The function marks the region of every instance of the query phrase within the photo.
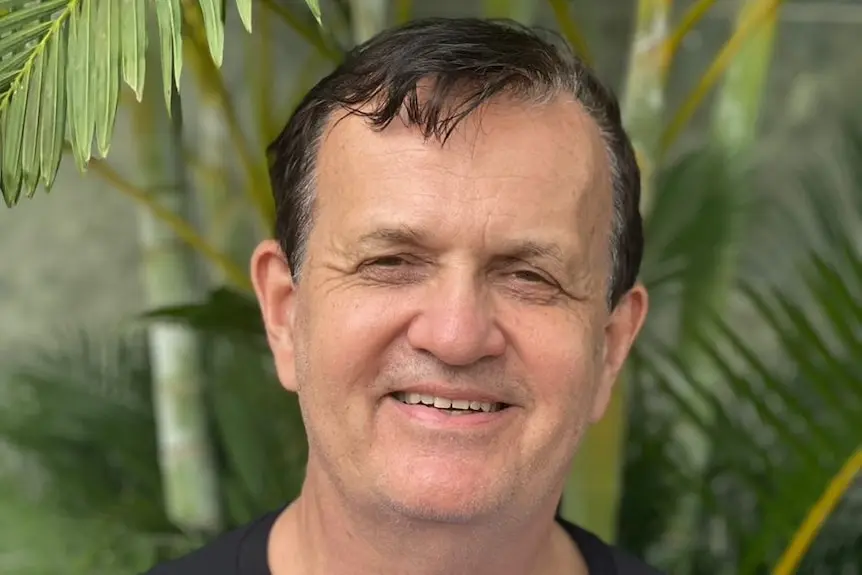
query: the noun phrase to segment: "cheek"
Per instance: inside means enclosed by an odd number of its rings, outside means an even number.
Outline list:
[[[591,331],[565,329],[549,330],[543,339],[534,338],[530,345],[533,351],[525,368],[530,379],[537,404],[540,421],[556,427],[554,431],[561,441],[570,442],[575,440],[586,421],[600,383],[601,363],[600,346],[596,345],[596,340]]]
[[[589,417],[596,388],[594,362],[590,353],[576,345],[549,345],[536,358],[545,360],[531,365],[530,380],[535,406],[523,431],[522,448],[530,454],[526,475],[535,477],[534,481],[560,480],[565,476],[589,422]],[[540,485],[543,490],[549,487]]]
[[[597,388],[595,363],[592,358],[586,354],[571,353],[565,356],[567,361],[548,365],[554,371],[547,373],[548,384],[543,392],[545,396],[544,401],[553,408],[559,417],[563,418],[563,426],[570,429],[574,423],[579,425],[583,414],[588,412]]]
[[[359,294],[326,292],[325,288],[318,293],[323,294],[318,301],[310,301],[303,311],[305,319],[301,335],[305,342],[306,357],[311,358],[304,379],[323,383],[328,393],[334,396],[353,391],[367,391],[373,384],[380,367],[380,362],[404,322],[399,319],[404,315],[389,297],[385,297],[382,293],[367,293]]]

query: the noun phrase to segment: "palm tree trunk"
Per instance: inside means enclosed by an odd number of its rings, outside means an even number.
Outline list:
[[[775,10],[767,20],[760,24],[729,66],[716,102],[713,129],[715,140],[731,152],[740,152],[752,144],[756,135],[758,121],[764,89],[769,72],[779,10]],[[739,10],[736,22],[737,27],[750,17],[757,6],[764,4],[757,0],[739,0]]]
[[[613,541],[617,532],[617,521],[625,459],[625,439],[627,426],[626,382],[623,374],[616,387],[606,414],[600,422],[588,430],[575,457],[563,497],[562,512],[563,516],[594,532],[606,540]],[[636,150],[642,173],[642,210],[646,217],[652,204],[653,174],[658,155],[659,140],[663,125],[665,81],[665,64],[659,47],[667,36],[672,0],[638,0],[635,31],[629,58],[629,67],[621,100],[624,122]]]
[[[642,191],[641,208],[644,218],[648,217],[652,206],[653,184],[654,175],[659,155],[659,142],[663,128],[665,107],[665,93],[668,63],[661,47],[668,36],[672,4],[672,0],[638,0],[634,38],[629,57],[629,66],[621,102],[624,123],[635,148],[642,174]]]
[[[351,8],[351,27],[354,43],[359,44],[366,41],[386,27],[388,19],[389,0],[351,0],[350,4]]]
[[[225,124],[221,109],[215,98],[204,86],[200,86],[200,91],[195,99],[194,122],[196,126],[195,149],[197,170],[193,182],[194,196],[199,205],[202,227],[209,243],[221,253],[225,254],[234,262],[246,262],[250,253],[249,240],[255,237],[256,230],[251,229],[252,211],[240,184],[236,184],[230,169],[231,165],[224,160],[231,154],[231,136]],[[211,265],[210,278],[214,284],[224,284],[228,280],[223,273]]]
[[[166,510],[169,518],[183,530],[212,533],[221,529],[221,512],[216,468],[207,427],[202,350],[197,334],[184,327],[172,324],[152,324],[148,333],[153,374],[153,388]],[[166,110],[158,75],[154,73],[146,84],[142,103],[133,108],[135,131],[139,136],[139,158],[142,182],[158,202],[186,220],[192,220],[192,200],[185,176],[181,140],[182,121],[178,95],[174,88],[170,118]],[[144,259],[142,271],[147,307],[156,308],[194,301],[201,296],[202,273],[191,251],[163,224],[144,209],[139,214],[140,243]],[[158,70],[160,65],[156,46],[150,52],[148,70]]]
[[[189,29],[188,40],[185,44],[188,63],[197,80],[194,84],[194,113],[187,127],[193,129],[195,145],[191,152],[194,161],[193,194],[199,205],[202,229],[211,245],[243,268],[260,236],[259,222],[253,204],[248,201],[248,188],[258,185],[247,171],[242,180],[232,172],[233,164],[225,160],[237,149],[248,149],[250,145],[242,136],[232,131],[228,116],[236,116],[225,110],[233,110],[224,82],[223,73],[213,62],[210,52],[207,48],[205,26],[199,7],[193,3],[184,3],[184,20]],[[268,37],[265,17],[254,35],[243,34],[245,41],[256,49],[257,57],[247,68],[250,85],[259,89],[260,85],[253,80],[262,73],[267,74],[266,66],[272,46],[268,43],[261,43],[259,36]],[[210,276],[215,284],[227,283],[224,272],[212,266]],[[225,33],[230,34],[233,30],[227,26]]]

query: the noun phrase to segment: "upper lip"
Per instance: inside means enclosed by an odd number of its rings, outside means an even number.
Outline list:
[[[391,393],[412,393],[429,396],[433,396],[453,400],[463,400],[476,401],[482,403],[502,403],[507,405],[511,405],[512,401],[507,401],[507,398],[498,395],[492,394],[480,389],[454,386],[445,384],[431,383],[424,383],[397,388]]]

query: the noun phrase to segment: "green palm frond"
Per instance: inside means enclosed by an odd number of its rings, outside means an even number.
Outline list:
[[[212,351],[214,380],[212,399],[213,428],[216,434],[215,442],[223,458],[222,480],[229,522],[234,525],[242,524],[268,510],[274,509],[292,500],[298,495],[304,477],[307,457],[307,441],[296,396],[283,389],[278,380],[269,350],[234,338],[217,338]]]
[[[734,157],[717,148],[706,146],[685,154],[656,173],[653,208],[645,224],[646,248],[643,265],[643,280],[659,304],[672,303],[680,306],[681,332],[698,323],[698,311],[713,299],[715,284],[720,278],[725,252],[738,246],[741,229],[738,222],[752,209],[749,187],[750,170]]]
[[[797,260],[790,281],[773,279],[761,273],[749,274],[738,280],[733,314],[720,310],[700,310],[700,318],[686,333],[687,343],[709,362],[712,374],[706,382],[695,372],[678,339],[650,334],[637,345],[633,365],[634,385],[652,406],[646,421],[683,418],[710,448],[704,472],[693,481],[687,474],[684,457],[673,456],[678,446],[667,440],[664,427],[635,426],[629,465],[642,472],[627,483],[630,501],[651,497],[639,489],[639,484],[676,485],[700,499],[699,529],[654,537],[629,528],[625,536],[644,553],[659,550],[661,566],[674,573],[674,552],[696,556],[697,572],[754,574],[769,571],[837,471],[862,443],[858,422],[862,416],[862,313],[862,253],[857,232],[862,224],[862,130],[848,122],[841,178],[821,166],[798,173],[807,203],[800,218],[789,218],[782,224],[804,238],[805,248]],[[859,515],[862,477],[831,515],[798,573],[845,572],[843,565],[859,565],[856,549],[862,530],[852,518]],[[659,225],[654,238],[668,253],[703,250],[697,242],[678,243],[684,236]],[[672,499],[655,508],[641,509],[642,522],[659,525],[673,510]],[[681,265],[659,289],[680,291],[688,264]]]
[[[41,182],[47,190],[52,186],[61,160],[64,138],[69,140],[78,169],[84,170],[93,153],[94,139],[98,156],[105,157],[109,151],[116,115],[121,78],[141,100],[145,78],[145,54],[148,41],[146,0],[0,0],[0,164],[0,192],[10,208],[18,202],[22,193],[30,198]],[[183,0],[159,0],[155,3],[162,68],[162,82],[168,108],[173,83],[179,88],[183,61]],[[222,0],[199,0],[210,54],[217,65],[221,65],[224,45],[224,13]],[[252,17],[251,0],[235,0],[242,24],[250,33]],[[318,2],[307,0],[308,5],[319,19]]]
[[[5,355],[0,363],[0,444],[8,448],[0,451],[0,508],[6,521],[0,522],[0,572],[27,575],[50,573],[122,575],[143,571],[158,560],[176,556],[203,542],[172,525],[164,511],[146,339],[137,331],[124,335],[99,338],[84,335],[60,341],[56,348]],[[247,335],[235,332],[213,338],[209,363],[213,374],[206,396],[211,408],[211,426],[227,513],[226,528],[235,527],[296,497],[306,470],[307,444],[296,398],[279,386],[268,348],[249,343]]]
[[[0,440],[7,448],[0,460],[0,507],[5,521],[0,522],[0,572],[33,575],[53,572],[116,575],[142,571],[163,554],[190,548],[194,543],[170,524],[163,510],[154,421],[150,395],[150,375],[144,339],[135,336],[99,339],[80,334],[57,349],[4,354],[0,376]]]
[[[2,190],[5,202],[10,206],[17,202],[22,191],[29,196],[33,194],[40,180],[47,189],[51,187],[60,162],[63,140],[67,133],[79,169],[84,169],[92,154],[93,140],[101,158],[108,153],[116,115],[121,78],[141,99],[145,77],[145,54],[147,43],[147,0],[1,0],[0,7],[8,12],[0,18],[0,113],[2,161]],[[178,87],[182,68],[182,0],[161,0],[155,3],[159,31],[165,92],[168,98],[173,81]],[[224,31],[222,4],[219,0],[199,0],[205,22],[211,55],[217,63],[221,63]],[[250,0],[236,0],[243,22],[250,29]]]
[[[203,303],[178,305],[151,310],[142,314],[141,321],[154,321],[175,322],[212,335],[242,338],[247,344],[256,345],[261,349],[267,350],[266,336],[258,302],[248,293],[235,291],[230,288],[222,287],[212,291]]]
[[[306,4],[319,25],[322,25],[321,8],[320,10],[319,0],[306,0]]]
[[[710,338],[695,342],[721,375],[722,388],[707,387],[692,374],[678,350],[652,342],[638,348],[639,364],[647,366],[640,375],[641,383],[673,401],[679,413],[693,423],[693,428],[711,440],[711,453],[701,497],[705,513],[704,533],[709,533],[708,523],[719,516],[731,526],[729,548],[713,551],[722,558],[735,557],[736,572],[757,573],[775,559],[829,481],[862,440],[856,423],[862,416],[862,372],[854,358],[858,357],[858,341],[840,335],[841,323],[816,328],[843,289],[836,285],[826,286],[827,279],[811,287],[820,292],[812,306],[804,308],[777,288],[765,290],[743,289],[754,311],[751,324],[764,323],[778,339],[778,351],[771,359],[764,359],[742,329],[715,315],[708,322]],[[859,526],[849,531],[845,525],[843,540],[860,536]],[[676,474],[685,472],[676,465],[665,466]],[[692,552],[698,542],[688,541],[685,546]],[[710,417],[702,417],[703,406],[708,406]],[[857,308],[844,308],[846,313],[859,313]]]
[[[146,504],[149,499],[161,497],[155,429],[150,394],[150,372],[142,338],[119,338],[109,344],[81,334],[57,350],[33,351],[4,357],[0,374],[0,438],[34,460],[48,486],[41,494],[69,513],[86,512],[98,515],[117,515]],[[163,528],[166,524],[160,510],[143,521],[143,525]]]
[[[634,439],[629,441],[624,471],[624,485],[618,521],[620,526],[618,542],[622,547],[641,557],[646,557],[670,527],[674,515],[677,511],[680,493],[687,493],[695,488],[687,454],[674,439],[674,428],[677,424],[678,415],[675,411],[650,400],[657,392],[637,381],[630,387],[629,425],[628,436]],[[642,374],[646,366],[641,365],[644,359],[641,354],[631,357],[631,374]],[[645,492],[655,496],[644,497]]]

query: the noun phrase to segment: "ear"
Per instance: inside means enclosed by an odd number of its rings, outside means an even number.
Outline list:
[[[640,331],[646,318],[648,307],[648,295],[644,285],[636,284],[631,290],[624,295],[611,314],[604,333],[604,349],[599,386],[594,400],[590,417],[591,422],[595,423],[603,417],[611,398],[613,388],[623,364],[629,353],[637,335]]]
[[[283,387],[292,391],[296,390],[294,326],[297,295],[290,268],[282,251],[275,240],[265,240],[258,245],[252,254],[250,268],[252,283],[261,309],[269,345],[273,353],[277,373]]]

